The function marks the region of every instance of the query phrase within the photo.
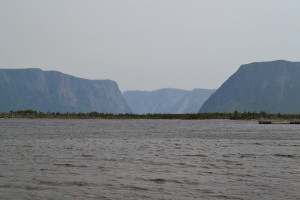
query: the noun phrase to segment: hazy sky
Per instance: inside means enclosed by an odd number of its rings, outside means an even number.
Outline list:
[[[300,0],[294,0],[25,0],[0,0],[0,68],[16,68],[35,67],[47,70],[54,70],[89,79],[111,79],[117,81],[121,90],[150,90],[168,87],[187,89],[198,88],[218,88],[242,64],[258,61],[262,61],[282,59],[293,61],[300,61]]]

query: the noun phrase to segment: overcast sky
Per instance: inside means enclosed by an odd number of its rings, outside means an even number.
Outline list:
[[[36,67],[45,70],[56,70],[65,73],[89,79],[111,79],[117,81],[121,90],[152,90],[167,87],[186,89],[201,88],[218,88],[240,65],[252,62],[282,59],[293,61],[300,61],[300,0],[294,0],[25,0],[0,0],[0,68],[19,68]]]

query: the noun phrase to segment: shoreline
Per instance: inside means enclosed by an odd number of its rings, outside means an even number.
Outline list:
[[[131,113],[123,114],[114,114],[93,112],[87,113],[70,113],[48,112],[46,113],[38,111],[30,110],[22,110],[20,111],[13,111],[0,113],[0,119],[130,119],[148,119],[173,120],[247,120],[270,121],[300,121],[300,114],[275,114],[263,112],[255,113],[257,112],[238,112],[236,111],[232,113],[198,113],[176,114],[135,114]]]

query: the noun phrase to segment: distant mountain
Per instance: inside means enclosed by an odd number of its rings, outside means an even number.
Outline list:
[[[127,91],[122,94],[126,100],[134,113],[140,114],[153,113],[197,113],[203,102],[207,100],[208,98],[215,90],[201,89],[195,89],[191,91],[184,90],[178,89],[167,88],[153,91]]]
[[[125,100],[124,100],[116,82],[109,80],[89,80],[75,77],[54,71],[43,71],[39,69],[0,69],[0,112],[4,112],[29,109],[47,112],[90,112],[95,111],[103,113],[126,113],[131,111]]]
[[[258,112],[263,111],[273,113],[288,113],[292,114],[296,113],[300,113],[300,62],[291,62],[280,60],[277,61],[254,63],[243,65],[204,103],[199,112],[232,112],[236,110],[241,112],[246,111],[253,111]]]

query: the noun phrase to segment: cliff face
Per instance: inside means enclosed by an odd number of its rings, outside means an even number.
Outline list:
[[[273,113],[288,113],[292,114],[296,113],[300,113],[300,108],[299,104],[300,100],[300,62],[291,62],[280,60],[269,62],[253,63],[241,66],[236,73],[233,74],[201,107],[200,112],[232,112],[236,110],[241,112],[248,111],[252,112],[253,111],[258,112],[263,111]]]
[[[90,112],[95,111],[105,113],[121,113],[132,112],[123,98],[116,82],[108,80],[88,80],[75,77],[54,71],[43,71],[39,69],[0,69],[0,112],[7,112],[11,110],[20,110],[29,109],[47,112]]]
[[[195,89],[191,91],[178,89],[168,88],[152,91],[127,91],[122,94],[126,100],[134,113],[140,114],[153,113],[197,113],[199,109],[203,103],[215,90]]]

